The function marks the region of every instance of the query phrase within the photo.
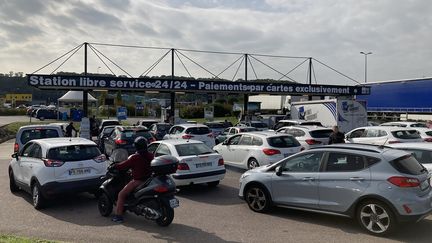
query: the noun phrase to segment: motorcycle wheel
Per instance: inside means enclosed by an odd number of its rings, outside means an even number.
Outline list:
[[[156,223],[160,226],[166,227],[167,226],[171,224],[174,218],[174,209],[173,209],[170,207],[165,205],[161,205],[161,211],[162,215],[158,220],[157,218]]]
[[[113,209],[113,205],[111,201],[106,193],[102,193],[98,199],[98,208],[101,215],[102,216],[107,217],[111,214]]]

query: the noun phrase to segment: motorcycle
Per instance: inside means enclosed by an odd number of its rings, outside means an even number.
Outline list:
[[[174,220],[174,208],[179,207],[179,200],[174,196],[176,192],[176,185],[169,175],[177,171],[178,160],[172,156],[165,155],[155,158],[151,163],[151,167],[153,172],[151,177],[129,194],[125,202],[124,210],[132,212],[149,220],[155,221],[160,226],[168,226]],[[108,170],[103,182],[99,189],[98,208],[101,215],[107,217],[112,213],[113,207],[117,200],[118,195],[121,190],[132,178],[128,171],[121,171],[114,168],[113,164],[108,167]]]

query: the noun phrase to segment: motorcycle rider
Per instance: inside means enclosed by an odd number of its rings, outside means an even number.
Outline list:
[[[126,160],[120,163],[114,165],[115,168],[121,170],[132,169],[132,180],[119,192],[117,202],[116,213],[111,220],[122,224],[123,220],[124,202],[129,193],[130,193],[142,183],[144,183],[146,179],[150,177],[152,172],[151,169],[151,162],[154,158],[153,154],[148,152],[147,148],[148,144],[146,139],[143,137],[137,137],[134,141],[134,146],[136,149],[136,153],[132,155]]]

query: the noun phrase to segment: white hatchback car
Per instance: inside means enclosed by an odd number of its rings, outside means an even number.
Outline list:
[[[222,155],[226,164],[242,168],[249,169],[265,165],[274,163],[289,156],[301,151],[302,147],[298,141],[293,136],[286,134],[280,134],[273,132],[253,132],[251,133],[241,133],[231,137],[220,144],[216,145],[213,149],[217,152]]]
[[[357,128],[351,131],[346,134],[346,142],[351,143],[358,143],[380,145],[384,145],[397,143],[414,142],[423,142],[423,140],[420,136],[418,132],[415,128],[408,128],[388,126],[370,126],[368,127],[363,127]]]
[[[19,153],[15,153],[9,165],[10,191],[15,192],[22,189],[32,194],[33,201],[33,205],[37,210],[43,207],[47,199],[58,194],[80,192],[94,192],[98,189],[102,182],[101,177],[105,175],[107,170],[107,164],[105,156],[100,152],[96,144],[89,140],[81,138],[49,138],[43,139],[33,140],[27,143]]]
[[[329,143],[329,138],[332,132],[332,129],[322,127],[318,126],[292,126],[290,127],[283,127],[277,130],[276,132],[289,134],[295,137],[300,143],[304,149],[308,149],[319,146],[326,145]]]
[[[194,140],[162,140],[151,143],[148,148],[148,151],[154,154],[155,157],[166,155],[170,155],[176,157],[179,161],[177,172],[171,175],[177,186],[196,184],[206,183],[210,186],[217,186],[224,177],[226,172],[222,156],[218,154],[202,142]]]
[[[418,131],[422,139],[426,142],[432,142],[432,130],[431,128],[415,127],[416,128],[412,128]]]
[[[430,143],[402,143],[398,144],[394,144],[390,145],[390,147],[403,150],[412,153],[413,155],[417,160],[419,162],[428,170],[431,175],[432,173],[432,144]]]
[[[211,130],[206,125],[198,124],[182,124],[178,125],[174,125],[164,137],[163,139],[165,140],[172,139],[180,139],[189,140],[191,139],[201,141],[211,148],[215,145],[215,137]]]

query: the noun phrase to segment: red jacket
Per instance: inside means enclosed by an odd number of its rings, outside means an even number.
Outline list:
[[[150,164],[154,157],[153,154],[146,152],[148,153],[146,153],[142,155],[137,153],[133,154],[130,158],[120,163],[115,165],[116,168],[120,170],[132,169],[132,176],[134,180],[143,180],[151,176],[151,172],[152,173]]]

